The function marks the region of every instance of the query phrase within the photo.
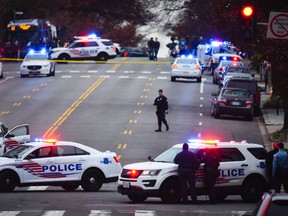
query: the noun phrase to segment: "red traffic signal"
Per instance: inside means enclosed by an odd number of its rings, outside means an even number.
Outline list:
[[[252,6],[244,6],[241,11],[242,16],[245,17],[250,17],[254,14],[254,10]]]

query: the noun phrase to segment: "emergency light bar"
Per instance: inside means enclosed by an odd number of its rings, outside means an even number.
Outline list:
[[[58,141],[55,139],[45,139],[37,138],[36,137],[35,142],[42,142],[54,144]]]
[[[217,143],[221,142],[218,140],[205,140],[193,139],[189,139],[188,142],[191,143],[195,143],[206,144],[213,145],[217,145]]]

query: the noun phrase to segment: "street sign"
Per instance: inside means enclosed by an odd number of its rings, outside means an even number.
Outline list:
[[[286,39],[288,39],[288,13],[278,12],[270,12],[269,21],[267,31],[267,38]]]

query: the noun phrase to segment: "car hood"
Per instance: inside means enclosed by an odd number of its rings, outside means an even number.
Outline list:
[[[171,169],[176,168],[174,169],[178,168],[178,165],[173,163],[161,162],[155,162],[150,161],[146,162],[142,162],[138,163],[128,164],[123,167],[123,169],[127,169],[144,170],[149,170],[162,169],[166,169],[170,168]]]
[[[27,66],[34,65],[46,65],[50,63],[50,61],[48,60],[29,60],[27,61],[23,61],[21,65],[23,66],[23,65]]]

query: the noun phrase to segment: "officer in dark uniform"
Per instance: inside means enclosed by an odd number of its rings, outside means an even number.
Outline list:
[[[278,150],[278,142],[274,142],[273,145],[273,149],[267,153],[266,159],[265,161],[265,165],[270,187],[271,188],[273,187],[272,176],[272,169],[273,159],[274,155],[278,152],[279,148]]]
[[[278,143],[278,147],[279,149],[278,153],[275,154],[273,160],[273,164],[272,171],[274,187],[276,193],[279,193],[281,188],[282,182],[283,184],[285,193],[288,193],[288,151],[287,153],[284,149],[284,144],[282,143]]]
[[[189,195],[191,195],[192,203],[196,204],[197,200],[197,197],[195,185],[196,183],[195,171],[198,169],[199,165],[199,161],[196,155],[192,152],[188,150],[188,146],[189,147],[187,143],[184,143],[182,148],[183,150],[179,153],[178,153],[174,159],[174,163],[178,164],[178,172],[181,192],[183,203],[187,203],[187,190],[188,192],[187,185],[187,180],[188,182],[190,191]]]
[[[169,113],[168,112],[168,103],[167,99],[163,94],[163,90],[161,89],[158,90],[159,96],[154,100],[154,104],[153,105],[157,106],[157,109],[156,113],[158,120],[158,129],[154,131],[156,132],[160,132],[162,131],[161,126],[162,126],[162,122],[164,123],[166,127],[166,131],[170,130],[169,129],[169,126],[165,118],[165,114]]]
[[[219,171],[218,169],[220,164],[221,158],[219,154],[218,153],[216,148],[214,149],[210,148],[212,149],[206,149],[206,151],[202,160],[200,161],[204,163],[204,175],[205,173],[204,182],[205,186],[209,196],[210,200],[212,204],[216,204],[216,197],[215,186],[214,188],[218,175],[219,177]]]

